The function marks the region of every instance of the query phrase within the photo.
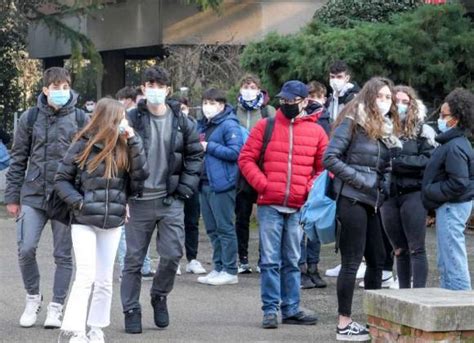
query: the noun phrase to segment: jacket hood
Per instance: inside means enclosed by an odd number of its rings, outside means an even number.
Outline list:
[[[295,118],[295,122],[306,121],[310,121],[314,122],[317,120],[318,116],[321,112],[322,111],[317,111],[310,114],[306,114],[305,116]],[[291,120],[286,117],[283,113],[279,107],[276,112],[276,118],[285,122],[289,124]]]
[[[71,89],[70,94],[71,92],[71,94],[70,98],[66,104],[57,111],[54,110],[48,103],[46,95],[42,92],[40,94],[37,99],[37,107],[43,112],[47,113],[51,115],[65,115],[73,111],[74,107],[76,106],[78,97],[78,93],[77,93]]]

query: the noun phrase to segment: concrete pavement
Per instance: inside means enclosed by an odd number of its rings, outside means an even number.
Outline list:
[[[329,284],[328,288],[320,290],[314,289],[302,291],[302,306],[315,311],[321,317],[317,326],[305,327],[282,325],[276,330],[264,330],[260,328],[261,317],[259,291],[259,279],[256,273],[239,277],[239,285],[215,287],[198,284],[196,275],[185,274],[177,277],[175,288],[168,300],[171,319],[171,323],[168,329],[160,331],[154,326],[149,298],[150,281],[143,282],[142,290],[143,322],[144,333],[140,335],[128,335],[124,333],[119,291],[119,281],[115,278],[111,324],[105,331],[107,342],[267,342],[333,342],[335,338],[336,312],[337,307],[335,278],[326,278]],[[18,322],[24,306],[24,293],[16,255],[16,237],[14,220],[6,216],[5,209],[0,207],[0,226],[1,230],[0,249],[1,264],[0,273],[1,282],[0,295],[0,342],[20,342],[24,343],[57,342],[58,330],[46,330],[41,327],[45,317],[47,303],[51,298],[51,288],[53,273],[52,245],[50,227],[46,226],[38,251],[38,259],[42,275],[41,286],[45,301],[37,326],[29,329],[20,328]],[[431,228],[427,236],[427,241],[430,264],[430,286],[437,286],[435,234]],[[211,250],[207,236],[202,229],[201,233],[198,259],[202,261],[206,269],[210,270]],[[336,265],[340,256],[335,255],[332,246],[323,246],[320,267],[323,271]],[[353,310],[355,319],[364,322],[361,303],[362,290],[357,289],[354,298]],[[255,265],[257,258],[257,233],[254,229],[251,234],[251,263]],[[470,235],[468,239],[471,271],[474,271],[474,236]],[[184,273],[185,260],[180,264]],[[151,255],[156,258],[156,252]]]

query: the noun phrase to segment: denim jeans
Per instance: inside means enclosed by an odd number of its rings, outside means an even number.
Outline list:
[[[213,250],[213,258],[214,270],[219,271],[224,271],[233,275],[237,275],[237,238],[233,222],[234,220],[235,201],[236,191],[232,190],[220,193],[214,193],[208,185],[203,185],[200,195],[202,214],[208,236],[210,238]]]
[[[120,269],[120,273],[122,273],[124,266],[124,261],[126,253],[126,244],[125,231],[125,227],[121,227],[121,235],[117,254],[117,258],[119,263]],[[142,274],[149,274],[151,271],[151,260],[149,256],[150,252],[150,248],[149,246],[141,271]]]
[[[438,251],[438,268],[440,276],[440,284],[441,288],[453,290],[471,290],[471,283],[468,264],[464,231],[472,209],[472,201],[461,203],[446,203],[436,210],[436,223]]]
[[[301,256],[299,261],[299,265],[310,264],[318,264],[320,260],[321,243],[318,236],[316,240],[312,241],[304,235],[301,241]]]
[[[396,255],[397,271],[400,288],[411,288],[411,278],[413,278],[413,288],[422,288],[426,286],[428,271],[428,263],[425,246],[426,224],[427,211],[425,210],[421,201],[421,192],[417,191],[392,197],[385,201],[380,210],[385,231],[391,242]],[[392,249],[387,250],[388,255]]]
[[[300,294],[300,282],[301,276],[298,264],[300,257],[300,243],[302,238],[303,232],[299,225],[300,216],[300,212],[289,214],[282,213],[270,206],[258,206],[257,215],[259,226],[260,247],[261,257],[260,265],[261,271],[261,297],[263,305],[262,308],[264,314],[277,313],[281,303],[282,318],[287,318],[292,316],[299,312]]]
[[[25,289],[29,295],[36,295],[40,294],[40,275],[36,257],[36,253],[43,230],[48,220],[48,216],[44,210],[33,208],[26,205],[22,205],[21,212],[16,221],[18,252],[19,263]],[[67,295],[73,270],[71,229],[69,227],[55,220],[51,220],[51,225],[53,237],[53,256],[56,267],[54,275],[53,292],[52,302],[63,304]]]

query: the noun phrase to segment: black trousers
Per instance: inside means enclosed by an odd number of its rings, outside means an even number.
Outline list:
[[[427,211],[423,207],[421,199],[421,191],[401,195],[388,199],[381,208],[381,212],[384,228],[389,238],[396,253],[397,270],[400,288],[411,288],[411,278],[413,278],[413,288],[422,288],[426,286],[428,271],[428,264],[425,246],[426,224]]]
[[[254,198],[251,194],[244,192],[238,192],[236,199],[236,205],[235,209],[236,221],[235,225],[238,243],[238,249],[239,261],[244,263],[248,263],[248,255],[249,233],[250,218],[251,216],[254,202]]]
[[[341,256],[341,269],[337,282],[338,314],[350,317],[351,313],[352,303],[357,270],[364,256],[368,267],[364,278],[365,289],[381,289],[382,273],[386,255],[383,240],[380,213],[375,213],[374,208],[351,199],[341,196],[338,205],[337,213],[342,225],[339,245]]]
[[[185,235],[185,245],[186,257],[189,263],[192,260],[197,258],[199,239],[199,227],[200,209],[200,205],[199,192],[196,192],[193,196],[185,201],[184,206],[184,213]]]

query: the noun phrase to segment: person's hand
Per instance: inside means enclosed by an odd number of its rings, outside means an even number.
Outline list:
[[[7,204],[7,210],[10,215],[17,218],[21,211],[21,205],[17,204]]]
[[[124,133],[123,133],[126,137],[128,139],[134,137],[135,133],[134,130],[129,124],[128,120],[126,118],[122,119],[122,120],[120,124],[120,128],[122,128],[122,129]]]
[[[130,219],[130,213],[129,206],[127,203],[126,208],[126,212],[125,223],[128,223]]]
[[[202,141],[201,144],[203,148],[204,151],[208,150],[207,149],[208,142],[204,141]]]

